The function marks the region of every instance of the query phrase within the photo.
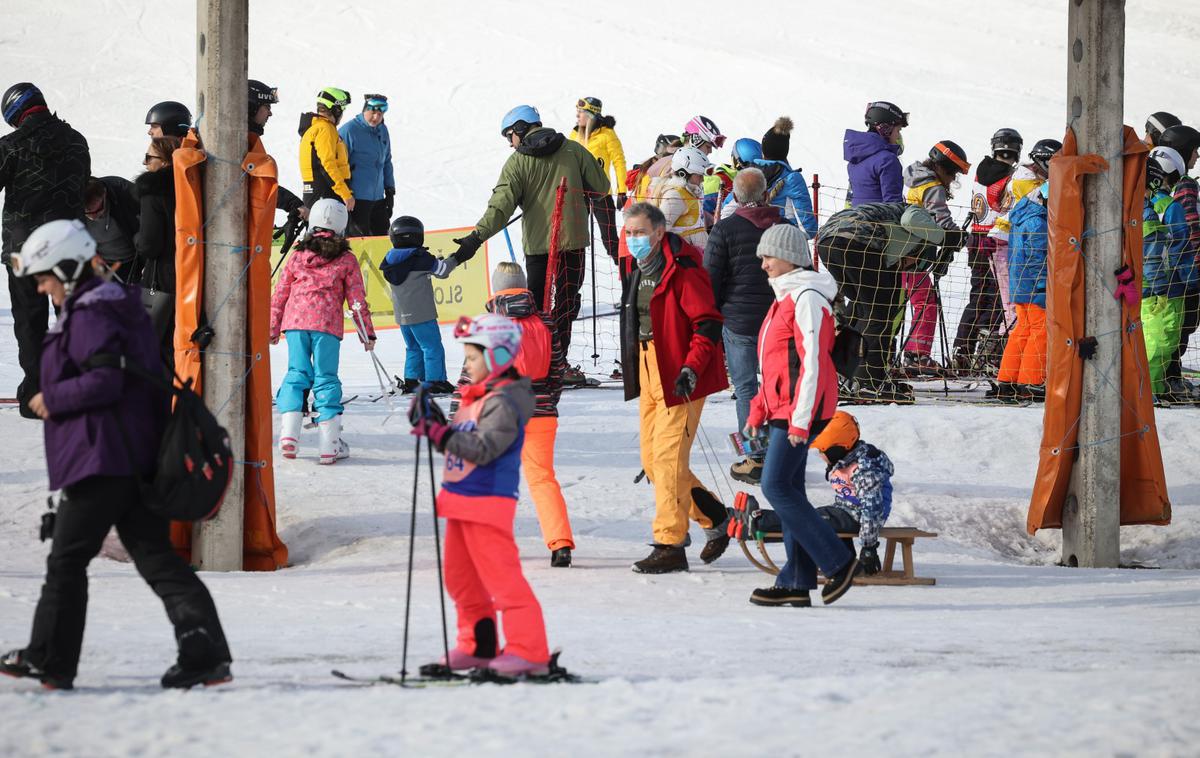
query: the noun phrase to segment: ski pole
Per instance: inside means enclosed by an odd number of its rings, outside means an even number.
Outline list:
[[[429,475],[431,486],[431,500],[435,539],[435,548],[438,582],[438,590],[441,614],[443,646],[446,664],[449,669],[449,653],[443,569],[440,542],[440,525],[438,519],[436,497],[436,482],[434,470],[433,447],[432,439],[427,441]]]
[[[515,253],[510,234],[506,225],[503,230],[504,237],[506,242],[511,261],[515,263],[516,262]]]
[[[589,207],[589,247],[591,270],[591,302],[593,315],[597,312],[597,290],[594,236],[594,225],[595,219],[594,214]],[[598,349],[598,319],[592,318],[593,342],[593,352],[591,356],[593,360],[593,367],[596,367],[599,356]]]
[[[407,677],[407,656],[408,650],[414,556],[415,548],[415,537],[417,518],[417,506],[421,456],[421,437],[417,436],[416,440],[415,455],[415,465],[413,481],[413,494],[410,521],[410,532],[406,584],[406,592],[402,650],[402,664],[400,674],[400,679],[402,687]]]

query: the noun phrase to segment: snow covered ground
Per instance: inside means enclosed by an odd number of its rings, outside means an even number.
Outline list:
[[[748,592],[768,582],[733,549],[709,568],[695,557],[690,574],[648,579],[628,570],[647,550],[653,493],[637,474],[636,412],[611,389],[566,394],[557,458],[579,544],[575,568],[551,570],[528,499],[523,497],[516,526],[528,576],[544,605],[552,645],[564,647],[564,665],[602,681],[578,686],[405,690],[348,686],[328,676],[330,667],[366,674],[398,670],[414,457],[404,422],[380,403],[350,405],[345,422],[354,457],[330,469],[316,466],[311,436],[299,460],[278,465],[279,526],[295,565],[276,574],[208,575],[236,658],[234,683],[209,691],[163,693],[156,681],[173,657],[173,640],[160,606],[129,565],[101,559],[93,565],[89,622],[76,693],[45,693],[27,683],[0,681],[0,755],[452,755],[823,755],[885,750],[895,754],[1195,755],[1200,734],[1195,681],[1200,668],[1200,502],[1198,410],[1158,414],[1175,522],[1168,528],[1124,528],[1122,558],[1157,570],[1082,571],[1057,568],[1058,534],[1026,535],[1022,526],[1036,463],[1039,410],[940,403],[857,410],[866,435],[897,462],[893,521],[940,532],[916,551],[920,572],[938,578],[937,587],[857,587],[837,606],[809,610],[752,608]],[[506,152],[495,130],[500,113],[520,100],[535,102],[554,125],[565,128],[580,94],[596,94],[615,115],[632,160],[700,109],[733,135],[759,135],[780,112],[795,116],[794,162],[840,181],[840,137],[868,99],[890,97],[915,113],[910,146],[953,135],[976,157],[999,124],[1041,137],[1062,132],[1065,4],[936,2],[823,4],[693,2],[686,8],[617,2],[603,5],[323,3],[316,7],[256,0],[252,9],[251,75],[279,85],[284,98],[266,138],[294,187],[295,113],[322,84],[391,93],[402,206],[436,227],[469,225],[481,210]],[[170,96],[190,100],[194,7],[189,3],[63,2],[7,7],[0,35],[0,70],[41,84],[61,114],[90,137],[96,173],[134,174],[144,138],[140,118],[150,103]],[[0,650],[25,643],[47,550],[34,536],[46,493],[39,425],[0,409],[0,437],[11,441],[0,464]],[[1127,105],[1131,124],[1164,107],[1192,123],[1200,84],[1178,55],[1169,74],[1156,63],[1200,36],[1200,9],[1154,0],[1129,7]],[[441,648],[428,489],[421,489],[411,661],[430,661]],[[697,449],[692,462],[700,477],[723,493],[734,404],[723,394],[706,408],[704,426],[716,447],[713,471]],[[6,296],[0,293],[0,394],[9,395],[18,378]],[[348,342],[342,357],[347,394],[374,390],[366,357]],[[379,355],[394,373],[403,363],[399,335],[384,333]],[[809,495],[824,503],[829,493],[814,462]],[[51,34],[78,54],[49,57]],[[1004,76],[988,74],[985,60],[1003,61]],[[276,348],[271,359],[278,377],[285,354]]]

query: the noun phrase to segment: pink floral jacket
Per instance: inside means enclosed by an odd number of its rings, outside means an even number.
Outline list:
[[[311,251],[301,249],[295,252],[284,268],[272,294],[270,335],[273,340],[286,330],[309,330],[332,334],[340,340],[345,330],[343,304],[347,302],[352,310],[356,304],[361,305],[360,312],[368,338],[374,338],[375,332],[367,304],[364,284],[357,260],[353,253],[346,253],[333,260],[326,260]]]

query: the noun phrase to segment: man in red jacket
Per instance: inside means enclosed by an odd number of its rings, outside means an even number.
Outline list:
[[[652,554],[632,566],[638,573],[665,573],[689,570],[685,550],[689,515],[705,529],[708,539],[700,557],[706,564],[716,561],[730,541],[723,528],[726,517],[724,506],[698,479],[688,465],[705,397],[728,387],[721,340],[722,316],[715,306],[711,282],[702,264],[702,252],[676,235],[666,233],[666,219],[656,206],[637,202],[624,213],[626,243],[636,263],[621,310],[622,362],[626,401],[639,397],[641,459],[644,471],[655,488],[656,512],[653,527],[654,541]]]

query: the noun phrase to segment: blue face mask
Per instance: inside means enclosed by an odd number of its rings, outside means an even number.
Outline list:
[[[651,254],[652,246],[649,236],[626,236],[626,245],[631,255],[637,260],[642,260]]]

